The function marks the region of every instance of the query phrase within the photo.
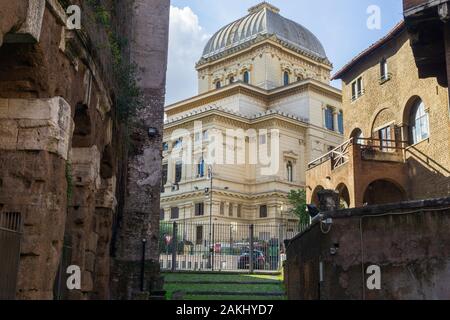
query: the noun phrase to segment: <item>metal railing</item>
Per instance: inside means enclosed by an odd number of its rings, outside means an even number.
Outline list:
[[[161,222],[160,229],[160,266],[162,270],[181,271],[240,271],[244,272],[263,271],[277,271],[281,269],[284,250],[284,241],[292,238],[301,231],[298,223],[292,223],[275,225],[259,224],[243,224],[231,223],[227,224],[199,222]],[[211,240],[209,237],[211,227]]]
[[[308,164],[308,169],[311,169],[320,165],[330,160],[334,161],[333,162],[333,169],[334,169],[348,162],[349,158],[349,147],[353,142],[353,137],[339,146],[320,157],[316,159]]]
[[[331,160],[331,169],[334,170],[347,163],[350,159],[349,147],[352,145],[358,145],[360,148],[362,156],[372,153],[378,152],[385,153],[403,153],[407,145],[407,141],[366,138],[351,138],[339,146],[308,164],[308,170],[312,169],[322,164]]]
[[[22,233],[22,225],[21,214],[17,212],[5,212],[0,214],[0,300],[14,300],[16,297],[16,289],[20,258],[20,248]]]

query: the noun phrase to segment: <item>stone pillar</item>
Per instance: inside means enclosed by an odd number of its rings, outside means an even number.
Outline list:
[[[70,141],[73,131],[73,122],[71,118],[71,108],[64,99],[57,97],[50,99],[0,99],[0,214],[7,212],[18,212],[22,218],[23,230],[17,288],[17,299],[53,299],[53,285],[60,259],[66,219],[67,197],[66,162],[68,157]]]
[[[102,179],[101,186],[96,195],[95,211],[96,223],[95,227],[98,237],[95,268],[94,287],[94,291],[92,297],[97,300],[104,300],[109,299],[110,267],[110,244],[112,236],[112,229],[113,217],[117,202],[115,195],[116,191],[116,176],[109,179]]]
[[[147,240],[145,270],[145,290],[156,291],[162,289],[157,287],[160,283],[158,242],[159,232],[160,188],[162,155],[160,149],[162,142],[165,87],[165,78],[167,66],[168,36],[170,0],[135,0],[132,5],[128,2],[119,4],[118,10],[127,21],[123,26],[125,37],[128,41],[129,60],[137,65],[139,84],[140,88],[143,93],[143,105],[139,107],[134,118],[129,122],[134,124],[129,129],[134,148],[128,155],[127,166],[127,183],[124,198],[124,207],[122,212],[118,212],[120,222],[117,232],[112,273],[112,294],[114,299],[132,299],[135,293],[140,290],[142,238]],[[151,137],[147,134],[149,128],[155,128],[159,134]]]
[[[338,111],[335,109],[333,112],[333,121],[334,131],[338,132],[339,131],[338,120]]]
[[[340,201],[339,200],[339,192],[338,192],[334,190],[323,190],[318,192],[319,204],[319,210],[322,212],[333,211],[338,210],[340,206],[339,205]]]
[[[94,287],[95,256],[97,249],[98,234],[96,233],[95,222],[95,196],[96,190],[100,188],[100,165],[101,155],[96,146],[89,148],[76,148],[72,149],[72,177],[74,185],[72,202],[69,207],[69,212],[66,227],[66,233],[71,240],[72,251],[71,264],[79,266],[81,270],[81,290],[73,290],[68,293],[68,299],[88,299]]]

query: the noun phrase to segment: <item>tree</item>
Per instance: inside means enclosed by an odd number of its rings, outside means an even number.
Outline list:
[[[300,221],[300,225],[308,225],[310,222],[310,217],[307,211],[306,202],[306,191],[304,190],[291,190],[291,191],[288,196],[288,198],[289,202],[292,207],[291,212],[298,216]]]

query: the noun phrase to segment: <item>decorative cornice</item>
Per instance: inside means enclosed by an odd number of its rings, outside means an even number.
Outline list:
[[[338,101],[342,101],[342,94],[340,90],[329,85],[313,79],[307,79],[302,81],[301,81],[290,84],[290,85],[267,90],[238,81],[234,83],[218,89],[210,91],[165,107],[165,111],[169,115],[182,112],[201,106],[214,103],[219,100],[239,94],[243,94],[259,100],[267,106],[276,101],[287,96],[311,90]]]
[[[196,67],[197,71],[205,65],[227,57],[231,55],[239,52],[266,41],[272,41],[276,43],[286,49],[288,49],[298,54],[300,54],[318,63],[320,63],[332,68],[331,62],[326,58],[322,58],[306,50],[300,48],[272,34],[266,34],[262,35],[259,35],[255,38],[238,45],[219,53],[214,55],[207,58],[202,58],[197,62]]]

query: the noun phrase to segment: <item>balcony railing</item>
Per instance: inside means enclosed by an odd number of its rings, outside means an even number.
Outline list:
[[[332,168],[333,170],[348,162],[349,158],[349,147],[353,142],[353,138],[348,140],[336,148],[327,153],[321,157],[313,161],[308,164],[308,169],[311,169],[322,164],[328,160],[332,160]]]
[[[319,158],[313,161],[308,164],[308,169],[311,169],[320,165],[328,161],[331,161],[331,169],[334,170],[347,163],[350,159],[350,154],[349,150],[351,145],[358,145],[361,151],[361,158],[365,160],[386,161],[403,161],[404,157],[404,152],[407,146],[407,141],[377,139],[369,138],[351,138],[336,148],[325,154]]]

